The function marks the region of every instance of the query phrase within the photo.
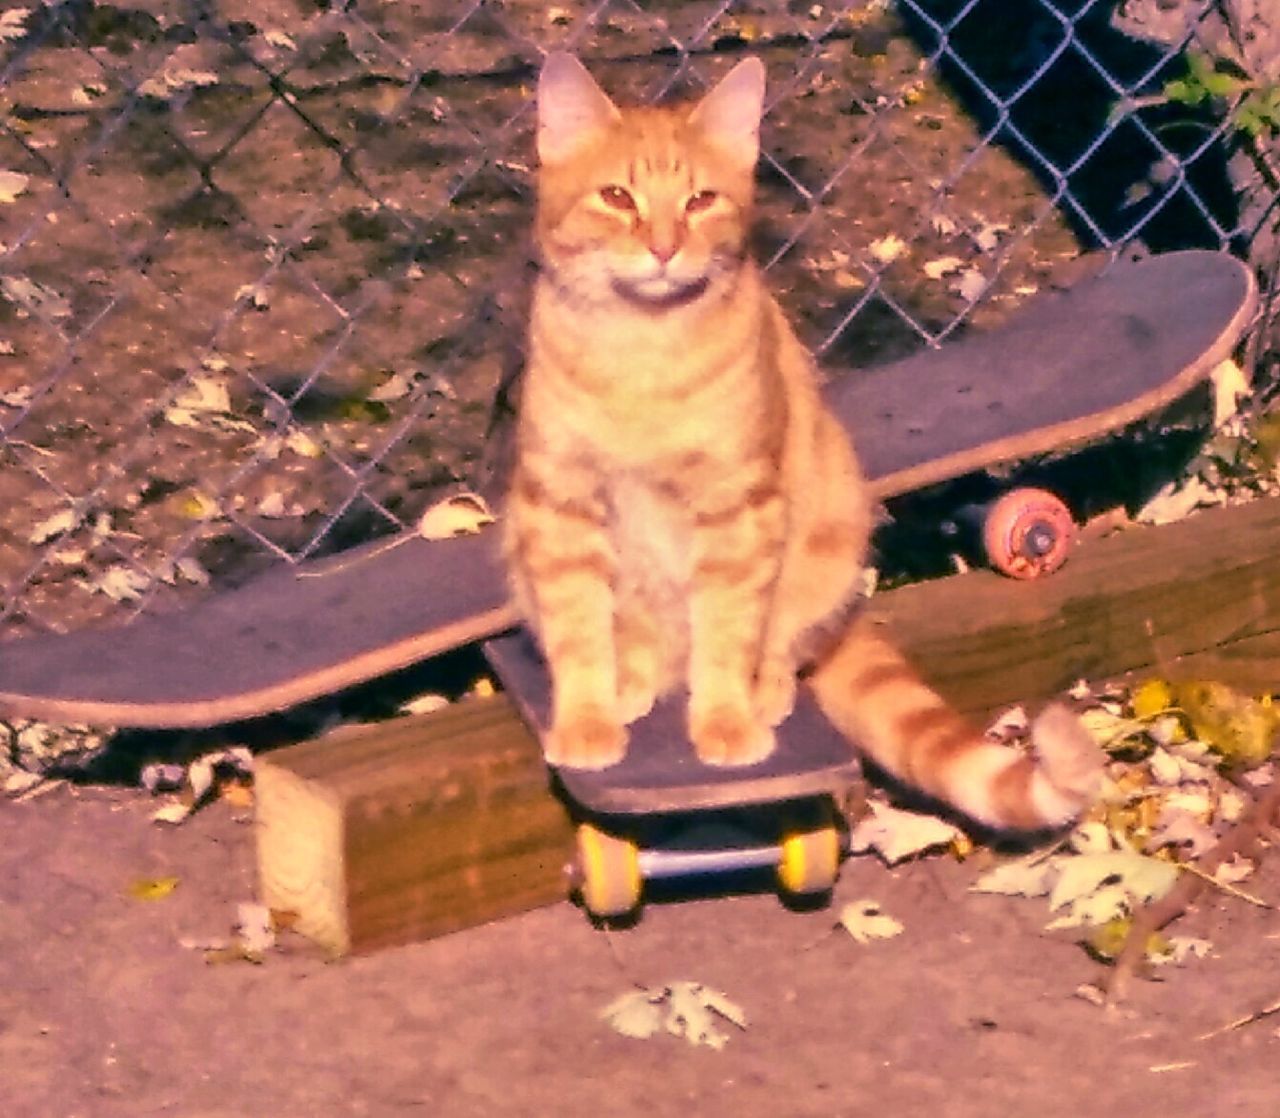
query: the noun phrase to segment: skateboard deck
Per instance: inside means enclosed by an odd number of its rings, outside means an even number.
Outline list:
[[[590,811],[610,815],[634,815],[676,811],[695,811],[769,803],[839,792],[857,778],[860,767],[846,740],[824,719],[807,689],[797,695],[796,708],[778,730],[778,748],[760,764],[741,767],[716,767],[700,763],[688,742],[684,729],[685,701],[679,694],[660,701],[647,716],[630,725],[631,743],[623,760],[603,771],[557,768],[556,775],[573,800]],[[486,642],[485,654],[529,726],[544,727],[548,724],[551,687],[546,667],[527,632],[520,630]]]
[[[500,554],[493,532],[434,542],[411,534],[382,540],[295,567],[271,570],[238,588],[215,594],[182,612],[141,616],[128,626],[33,636],[0,645],[0,711],[14,717],[118,727],[167,728],[212,726],[278,711],[414,664],[511,626],[517,618],[508,601]]]
[[[476,535],[434,542],[412,536],[377,542],[327,559],[274,571],[178,613],[144,616],[123,627],[30,637],[0,645],[0,715],[141,729],[203,726],[261,716],[354,685],[512,627],[516,619],[507,597],[496,531]],[[1226,254],[1189,250],[1125,263],[1067,290],[1035,297],[1009,324],[888,365],[853,372],[827,386],[828,399],[851,432],[876,496],[885,498],[1003,463],[1072,446],[1112,433],[1184,396],[1229,356],[1252,314],[1257,292],[1245,265]]]
[[[1066,289],[1035,296],[1006,326],[987,332],[975,332],[940,348],[841,378],[827,386],[826,400],[849,427],[875,496],[886,499],[994,466],[1045,453],[1065,451],[1124,428],[1183,398],[1229,356],[1255,311],[1256,291],[1252,275],[1240,261],[1225,255],[1194,250],[1123,262],[1104,274]]]

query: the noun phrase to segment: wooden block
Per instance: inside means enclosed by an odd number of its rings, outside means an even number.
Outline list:
[[[256,771],[256,830],[260,899],[271,908],[297,913],[296,929],[337,956],[432,937],[560,900],[568,894],[564,868],[572,848],[572,830],[563,807],[550,790],[540,747],[503,697],[467,700],[436,713],[369,725],[345,727],[324,737],[262,755]]]
[[[984,570],[900,589],[873,598],[869,608],[925,676],[950,701],[965,711],[981,715],[1007,704],[1053,695],[1081,678],[1100,680],[1137,672],[1158,672],[1167,676],[1215,678],[1250,691],[1280,688],[1280,499],[1264,499],[1244,505],[1203,511],[1181,522],[1161,527],[1137,527],[1080,547],[1061,571],[1043,581],[1017,582]]]

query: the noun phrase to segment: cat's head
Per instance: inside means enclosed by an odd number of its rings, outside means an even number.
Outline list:
[[[764,66],[754,57],[738,63],[701,101],[674,107],[618,108],[572,55],[556,53],[547,56],[538,85],[539,204],[537,238],[544,263],[571,289],[595,303],[618,299],[636,306],[657,309],[692,300],[734,275],[744,257],[764,91]]]

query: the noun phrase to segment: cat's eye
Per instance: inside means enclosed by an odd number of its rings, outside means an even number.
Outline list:
[[[614,209],[625,212],[636,212],[638,208],[635,199],[625,188],[615,185],[607,185],[599,190],[599,196],[604,203]]]
[[[690,195],[685,204],[685,213],[694,214],[706,211],[717,201],[718,195],[715,191],[707,190],[701,190]]]

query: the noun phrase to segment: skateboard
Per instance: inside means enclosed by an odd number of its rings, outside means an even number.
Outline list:
[[[835,885],[841,854],[839,802],[860,779],[860,763],[846,740],[829,725],[806,690],[800,690],[794,711],[778,729],[778,748],[764,761],[747,767],[718,767],[701,764],[684,734],[684,696],[662,698],[648,715],[631,725],[628,752],[620,763],[598,772],[557,766],[553,776],[576,819],[574,882],[587,909],[597,917],[624,917],[639,907],[644,881],[772,869],[783,892],[792,897],[822,896]],[[484,642],[485,655],[526,722],[537,730],[549,723],[551,684],[545,665],[527,632],[519,630]]]
[[[249,719],[295,706],[511,629],[517,621],[506,591],[496,531],[432,542],[409,534],[263,575],[178,613],[143,616],[123,627],[26,637],[0,646],[0,715],[47,721],[141,728],[197,727]],[[1084,444],[1115,432],[1189,394],[1232,352],[1253,312],[1257,292],[1249,269],[1229,255],[1189,251],[1124,262],[1067,290],[1036,297],[1009,324],[888,365],[852,372],[828,385],[828,399],[854,438],[876,497],[883,499],[1029,456]]]

